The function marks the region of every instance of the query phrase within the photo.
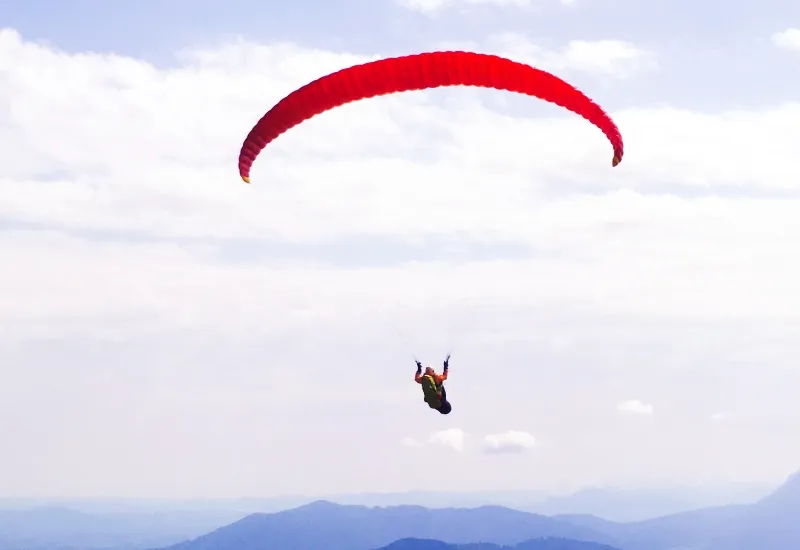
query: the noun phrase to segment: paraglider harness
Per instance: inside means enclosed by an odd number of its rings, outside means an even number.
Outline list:
[[[427,375],[427,374],[422,377],[422,387],[424,395],[424,401],[433,409],[437,409],[442,406],[441,395],[441,386],[437,384],[432,375]]]

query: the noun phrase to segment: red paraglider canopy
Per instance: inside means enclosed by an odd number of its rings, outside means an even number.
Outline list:
[[[250,183],[250,169],[257,156],[266,145],[294,126],[323,112],[350,102],[386,94],[446,86],[471,86],[491,88],[530,95],[563,107],[583,117],[599,128],[607,137],[613,148],[612,166],[617,166],[623,157],[622,137],[614,121],[595,102],[571,85],[554,75],[527,65],[494,55],[457,51],[439,51],[385,59],[352,66],[324,76],[290,93],[269,110],[250,131],[242,146],[239,157],[240,176],[245,182]]]

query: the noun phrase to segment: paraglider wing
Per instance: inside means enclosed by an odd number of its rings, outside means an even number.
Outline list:
[[[623,142],[616,124],[599,106],[583,93],[553,74],[499,56],[461,51],[438,51],[373,61],[343,69],[320,78],[290,93],[269,110],[250,131],[242,146],[239,157],[239,174],[245,182],[250,183],[250,169],[257,156],[266,145],[294,126],[320,113],[347,103],[386,94],[446,86],[470,86],[491,88],[530,95],[563,107],[585,118],[603,131],[613,148],[612,166],[617,166],[623,157]]]

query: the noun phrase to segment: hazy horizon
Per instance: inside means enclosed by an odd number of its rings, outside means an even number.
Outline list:
[[[253,513],[275,513],[298,508],[317,502],[324,501],[340,505],[379,508],[398,506],[420,506],[429,509],[475,509],[490,506],[498,506],[546,516],[571,515],[589,515],[617,522],[641,521],[704,508],[755,503],[774,492],[777,487],[758,484],[741,483],[712,486],[625,489],[605,488],[585,488],[575,493],[555,494],[538,491],[513,490],[509,491],[440,492],[410,491],[390,493],[362,493],[307,495],[286,495],[271,497],[246,497],[222,499],[154,499],[98,498],[72,499],[65,497],[58,499],[0,499],[0,511],[59,512],[66,511],[117,517],[128,515],[137,516],[163,513],[177,519],[211,522],[208,527],[227,525]]]
[[[213,510],[238,509],[244,512],[276,512],[318,501],[326,501],[344,505],[383,506],[416,505],[432,508],[459,507],[474,507],[497,505],[527,511],[547,513],[542,507],[553,506],[560,502],[566,506],[565,511],[549,513],[580,513],[581,503],[587,496],[594,499],[590,507],[603,508],[603,503],[609,503],[612,510],[617,503],[613,500],[622,498],[642,509],[639,513],[646,518],[664,515],[658,512],[648,513],[647,504],[657,510],[666,505],[667,510],[681,511],[711,506],[754,503],[778,488],[781,484],[732,482],[706,485],[639,486],[635,487],[587,486],[574,491],[558,492],[519,489],[460,491],[430,491],[410,489],[403,491],[326,493],[316,494],[287,494],[268,496],[248,495],[215,498],[211,497],[186,498],[174,497],[72,497],[68,496],[34,497],[0,497],[0,510],[38,509],[55,507],[90,513],[114,513],[123,512]]]
[[[0,372],[0,495],[10,498],[232,498],[275,495],[519,489],[562,494],[593,486],[626,488],[747,484],[775,486],[800,467],[800,337],[800,265],[793,247],[800,236],[800,101],[800,6],[777,0],[726,3],[724,26],[718,10],[686,0],[529,0],[241,1],[235,11],[221,0],[120,3],[33,1],[7,3],[0,14]],[[255,162],[251,186],[239,181],[236,156],[249,129],[278,99],[312,79],[363,60],[439,48],[467,48],[504,55],[555,72],[593,97],[618,123],[626,145],[623,162],[612,169],[610,146],[601,132],[582,118],[537,100],[497,91],[452,88],[359,101],[310,120],[281,136]],[[454,411],[445,417],[428,409],[414,380],[414,356],[437,367],[452,352],[448,391]]]

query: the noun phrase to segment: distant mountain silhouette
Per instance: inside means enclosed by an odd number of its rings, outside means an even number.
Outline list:
[[[711,546],[709,550],[744,550],[789,548],[800,549],[800,471],[789,478],[785,484],[772,494],[749,506],[729,534],[720,535],[717,541]]]
[[[602,546],[622,550],[800,550],[800,475],[799,471],[771,494],[750,504],[712,507],[629,523],[609,521],[585,514],[574,514],[549,517],[497,506],[485,506],[468,509],[428,509],[418,506],[369,507],[336,505],[322,500],[279,513],[246,515],[230,509],[94,514],[56,507],[21,510],[0,510],[0,550],[138,550],[157,548],[172,550],[389,550],[455,549],[460,550],[490,550],[517,545],[513,550],[536,550],[563,547],[579,550],[601,550]]]
[[[743,483],[727,483],[686,487],[674,486],[655,488],[626,489],[607,487],[586,488],[571,494],[552,496],[540,491],[520,490],[513,491],[439,492],[414,491],[399,493],[378,493],[336,494],[300,502],[295,502],[276,508],[253,509],[252,512],[273,512],[305,504],[314,500],[324,500],[342,504],[377,506],[417,505],[429,508],[471,508],[488,505],[496,505],[547,516],[570,514],[592,515],[618,522],[639,521],[696,509],[721,505],[750,503],[769,493],[773,488],[765,484]]]
[[[613,537],[617,546],[624,550],[787,550],[800,549],[800,471],[792,476],[772,494],[752,504],[715,507],[680,513],[645,521],[621,524],[601,521],[575,521]]]
[[[229,511],[194,512],[91,514],[59,507],[42,507],[22,510],[0,510],[0,550],[64,549],[71,548],[82,550],[97,549],[131,550],[173,544],[209,531],[221,525],[228,524],[244,515]]]
[[[431,539],[453,544],[487,542],[504,545],[511,545],[535,538],[554,537],[607,543],[610,537],[586,527],[572,524],[566,521],[494,506],[466,509],[443,509],[431,510],[416,506],[401,506],[381,508],[370,508],[362,506],[342,506],[321,500],[305,506],[273,514],[253,514],[235,523],[193,540],[169,547],[169,550],[372,550],[406,538]]]
[[[640,521],[702,508],[725,505],[750,503],[768,493],[771,489],[761,484],[729,484],[715,486],[683,487],[648,489],[587,488],[569,495],[548,497],[538,502],[531,501],[523,505],[505,504],[509,507],[549,516],[572,515],[592,515],[618,522]]]
[[[400,506],[381,508],[339,505],[324,501],[273,514],[255,514],[201,537],[172,546],[165,550],[436,550],[453,550],[453,545],[460,545],[457,550],[498,550],[496,545],[519,546],[514,550],[536,550],[549,547],[524,545],[547,543],[537,539],[561,539],[559,544],[594,543],[621,550],[800,550],[800,474],[796,474],[773,493],[752,504],[715,507],[680,513],[649,520],[627,523],[612,522],[585,515],[549,517],[493,506],[465,509],[428,509],[417,506]],[[584,545],[574,547],[587,550],[594,547]]]
[[[556,538],[544,538],[527,541],[511,546],[502,546],[490,543],[477,543],[457,545],[429,539],[414,539],[410,538],[399,540],[387,546],[376,550],[619,550],[612,547],[595,543]]]
[[[630,523],[612,521],[600,518],[592,515],[584,514],[563,514],[552,517],[563,520],[575,525],[586,527],[598,532],[607,534],[617,539],[627,533],[627,527]]]
[[[800,510],[800,470],[789,477],[786,482],[775,491],[755,504],[762,509],[776,511],[789,509]]]

